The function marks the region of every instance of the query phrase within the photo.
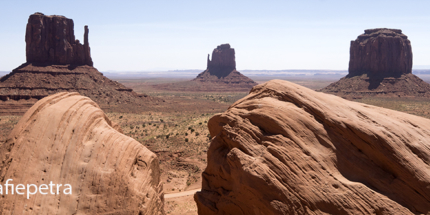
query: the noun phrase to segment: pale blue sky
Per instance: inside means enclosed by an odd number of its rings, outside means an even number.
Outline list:
[[[229,43],[236,51],[236,62],[238,70],[251,69],[328,69],[339,70],[348,68],[350,42],[369,28],[385,27],[402,29],[411,41],[415,65],[430,65],[430,1],[347,1],[314,0],[294,1],[202,1],[111,1],[107,0],[67,1],[8,1],[0,0],[0,71],[10,71],[25,62],[25,28],[29,15],[35,12],[41,12],[47,15],[63,15],[74,20],[76,38],[82,41],[84,25],[89,25],[90,32],[89,39],[94,65],[101,71],[127,71],[186,69],[205,69],[207,56],[218,44]]]

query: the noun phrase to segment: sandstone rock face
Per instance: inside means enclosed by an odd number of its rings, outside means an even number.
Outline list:
[[[88,37],[89,29],[85,25],[84,42],[83,46],[78,40],[75,40],[73,20],[62,16],[52,15],[54,16],[47,16],[42,13],[35,13],[29,17],[27,26],[25,39],[26,43],[26,52],[27,62],[31,63],[54,64],[58,64],[62,65],[66,64],[81,65],[85,65],[94,66],[91,58]]]
[[[191,81],[198,82],[198,86],[194,86],[194,83],[188,84],[195,87],[190,91],[248,91],[254,86],[258,84],[242,74],[236,70],[235,53],[234,49],[228,44],[222,44],[213,50],[212,57],[211,61],[208,54],[207,69],[201,73],[194,79]],[[174,88],[174,85],[169,87]],[[203,85],[199,83],[204,83]],[[161,87],[167,88],[163,86]]]
[[[227,76],[230,72],[236,69],[235,56],[235,49],[231,48],[229,44],[223,44],[218,46],[217,47],[217,48],[213,50],[212,56],[212,60],[209,59],[209,55],[208,54],[207,65],[207,69],[211,72],[209,73],[218,77],[223,77]]]
[[[368,74],[369,76],[388,77],[400,76],[402,74],[407,74],[412,72],[412,53],[410,41],[408,40],[406,35],[402,34],[402,30],[395,29],[379,28],[377,29],[371,29],[365,30],[365,33],[359,36],[355,41],[351,41],[349,69],[349,76],[355,76],[364,74]]]
[[[203,174],[203,189],[194,196],[198,206],[199,214],[335,214],[430,214],[430,120],[400,112],[349,101],[332,95],[316,92],[301,86],[284,81],[274,80],[253,88],[249,95],[233,104],[227,111],[210,119],[208,125],[212,139],[208,152],[208,165]]]
[[[0,214],[164,214],[163,207],[164,203],[158,157],[140,143],[118,131],[95,102],[76,93],[59,93],[45,98],[37,102],[20,120],[8,137],[5,143],[0,146],[0,179],[2,186],[7,179],[13,179],[12,184],[34,184],[38,186],[42,184],[70,184],[72,188],[72,195],[66,195],[60,186],[60,193],[53,195],[48,192],[46,196],[38,192],[27,199],[24,195],[5,195],[5,189],[0,197]],[[56,186],[52,189],[56,192]]]

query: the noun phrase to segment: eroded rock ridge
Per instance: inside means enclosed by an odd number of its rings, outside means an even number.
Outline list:
[[[430,120],[400,112],[345,100],[339,97],[314,91],[287,81],[273,80],[254,87],[249,95],[233,104],[226,112],[216,115],[209,120],[208,125],[212,139],[208,152],[208,164],[202,175],[203,179],[202,190],[195,195],[199,214],[233,214],[237,215],[260,214],[395,214],[430,214],[430,208]]]

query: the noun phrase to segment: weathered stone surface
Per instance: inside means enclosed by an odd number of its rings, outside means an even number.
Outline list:
[[[365,34],[360,35],[355,41],[351,41],[349,69],[349,74],[337,82],[331,84],[320,91],[333,94],[350,99],[373,96],[392,97],[430,97],[430,85],[411,73],[412,71],[412,54],[410,42],[401,30],[393,29],[379,28],[375,29],[365,30]]]
[[[210,119],[208,125],[212,139],[208,152],[208,165],[203,174],[203,188],[195,196],[200,214],[266,214],[426,214],[430,212],[430,120],[391,110],[349,101],[332,95],[316,92],[304,87],[285,81],[273,80],[252,88],[249,95],[233,104],[227,111]]]
[[[75,40],[73,20],[62,16],[55,15],[51,16],[47,16],[42,13],[36,13],[29,16],[28,25],[27,23],[25,42],[26,40],[26,52],[27,62],[32,63],[57,64],[64,65],[64,64],[85,65],[94,66],[91,58],[88,37],[89,29],[88,31],[88,26],[85,26],[84,41],[84,46],[77,40]]]
[[[365,33],[359,36],[355,41],[351,41],[349,69],[349,76],[358,76],[364,74],[371,76],[384,77],[392,77],[399,76],[402,74],[407,74],[412,72],[412,53],[410,41],[408,40],[406,35],[402,34],[402,30],[396,29],[378,28],[376,29],[371,29],[365,30]]]
[[[20,120],[8,137],[5,143],[0,146],[0,180],[3,185],[7,179],[13,179],[13,184],[34,184],[38,186],[42,184],[70,184],[72,188],[72,195],[66,195],[60,191],[59,195],[46,194],[38,193],[27,198],[21,195],[0,195],[0,214],[21,214],[25,213],[36,214],[163,214],[164,196],[159,178],[160,174],[159,163],[157,156],[135,140],[121,133],[111,122],[95,102],[76,93],[59,93],[45,98],[37,102]],[[54,193],[57,191],[54,185]]]
[[[248,91],[254,86],[258,84],[242,74],[236,70],[235,53],[234,49],[228,44],[222,44],[213,50],[212,57],[211,61],[208,54],[207,65],[207,69],[201,73],[194,79],[192,81],[201,83],[205,83],[203,85],[194,87],[194,91],[219,91],[221,88],[221,91]],[[194,86],[194,83],[189,85]],[[202,90],[198,89],[202,88]]]

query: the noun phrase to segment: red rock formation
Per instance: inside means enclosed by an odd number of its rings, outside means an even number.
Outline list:
[[[79,42],[79,40],[75,40],[74,31],[74,21],[63,16],[52,15],[54,16],[47,16],[41,13],[35,13],[29,17],[29,18],[26,30],[26,52],[27,62],[32,63],[54,64],[58,64],[62,65],[67,64],[94,66],[91,58],[88,40],[88,26],[85,26],[84,45]]]
[[[370,96],[391,96],[400,97],[404,96],[425,97],[430,97],[430,85],[411,73],[412,69],[412,54],[410,42],[401,30],[393,29],[380,28],[365,30],[365,34],[360,35],[355,41],[351,41],[349,69],[349,74],[337,82],[331,84],[320,91],[333,94],[346,98],[360,98]]]
[[[233,48],[231,48],[229,44],[222,44],[217,47],[217,48],[213,50],[212,56],[212,60],[209,59],[209,55],[208,54],[207,65],[207,69],[211,75],[214,75],[218,77],[218,78],[225,77],[231,72],[236,69],[235,56],[235,52]]]
[[[358,76],[364,74],[371,76],[384,77],[392,77],[399,76],[402,74],[407,74],[412,72],[412,52],[410,42],[401,30],[395,29],[380,28],[374,29],[365,30],[365,33],[359,36],[355,41],[351,41],[349,69],[349,76]]]
[[[157,215],[164,214],[164,196],[160,179],[159,161],[156,155],[135,140],[121,133],[120,129],[111,122],[95,102],[76,93],[59,93],[45,98],[37,102],[20,120],[6,140],[0,147],[0,183],[3,187],[8,178],[16,186],[20,184],[33,184],[39,188],[42,184],[54,184],[53,188],[47,189],[44,196],[41,192],[36,192],[27,198],[27,190],[22,190],[26,195],[12,194],[5,194],[4,188],[0,200],[0,214],[152,214]],[[71,192],[63,193],[67,183],[71,186]],[[56,184],[64,186],[57,188]],[[59,193],[55,194],[58,188]]]
[[[236,102],[225,112],[212,117],[207,124],[213,138],[208,151],[208,163],[203,175],[203,190],[195,195],[199,214],[233,214],[237,215],[254,214],[430,214],[430,208],[430,131],[430,120],[396,111],[348,101],[336,96],[320,93],[286,81],[274,80],[254,87],[248,96]]]
[[[36,99],[40,99],[52,94],[60,92],[77,92],[94,100],[105,110],[115,110],[131,112],[138,112],[139,106],[143,106],[148,104],[148,102],[163,102],[163,100],[137,93],[117,82],[107,78],[94,67],[90,54],[90,49],[88,41],[89,30],[85,25],[84,41],[84,45],[80,44],[79,41],[74,39],[73,24],[73,20],[60,16],[46,16],[41,13],[35,13],[29,17],[26,34],[27,62],[15,69],[7,75],[0,78],[0,115],[11,114],[23,114],[27,109],[29,102],[22,100]],[[15,103],[14,101],[24,102],[25,105]],[[10,102],[1,102],[13,100],[15,100]],[[16,107],[20,107],[17,111]],[[34,104],[34,101],[29,103]]]
[[[212,60],[210,60],[208,55],[207,65],[207,69],[201,73],[194,79],[192,81],[201,83],[205,83],[194,87],[194,91],[219,91],[219,89],[227,89],[227,91],[246,91],[250,90],[254,86],[258,84],[242,74],[236,70],[235,55],[235,51],[231,48],[229,44],[223,44],[214,49],[212,56]],[[190,86],[195,86],[191,82]],[[170,86],[173,88],[175,86]]]

